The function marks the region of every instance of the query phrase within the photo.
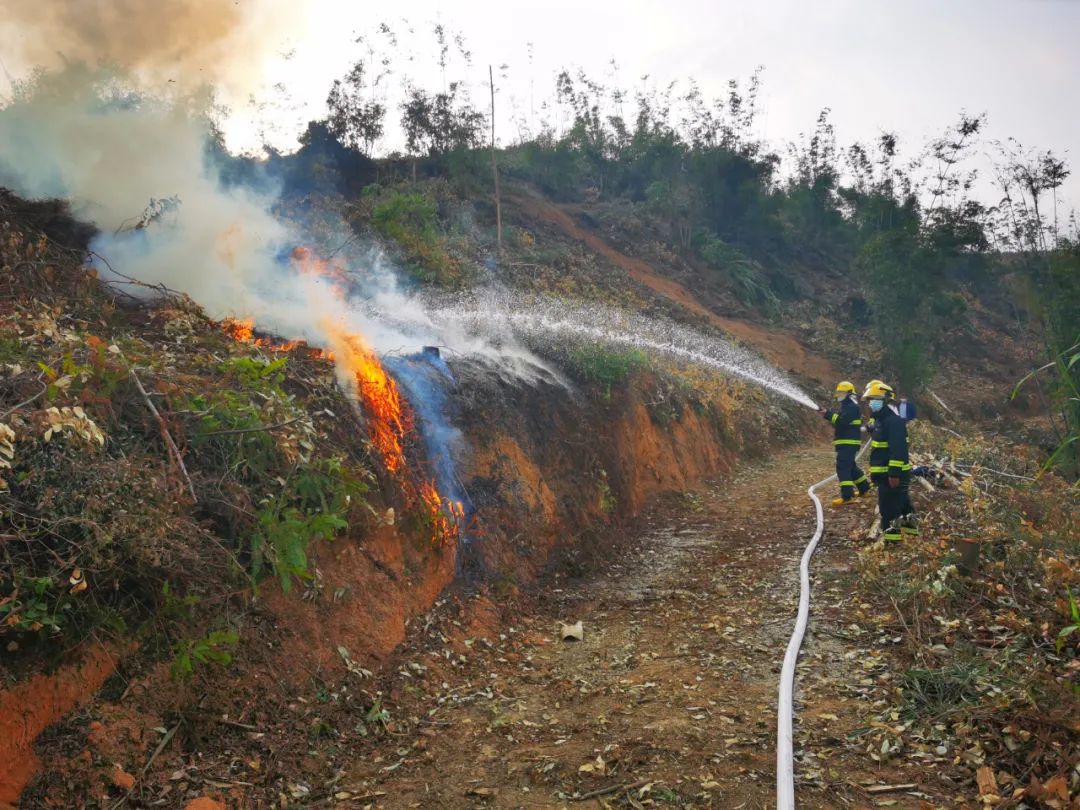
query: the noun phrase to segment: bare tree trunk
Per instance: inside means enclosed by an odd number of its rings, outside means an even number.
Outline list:
[[[496,158],[495,133],[495,103],[493,77],[493,71],[489,64],[489,79],[491,91],[491,152],[495,197],[497,228],[497,249],[500,256],[502,247],[501,201],[498,168]]]

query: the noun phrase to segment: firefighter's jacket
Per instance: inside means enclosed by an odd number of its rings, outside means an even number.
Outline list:
[[[906,425],[894,406],[886,405],[875,417],[873,431],[871,435],[870,471],[871,481],[882,482],[891,477],[905,479],[909,477],[911,469]]]
[[[839,447],[851,445],[856,447],[860,445],[860,432],[862,424],[861,412],[857,401],[853,394],[840,401],[837,411],[826,410],[823,417],[834,426],[834,446]]]

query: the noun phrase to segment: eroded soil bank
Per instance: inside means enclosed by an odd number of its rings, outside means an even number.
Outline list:
[[[666,496],[647,510],[637,531],[612,550],[601,571],[584,579],[554,574],[535,598],[496,589],[443,596],[432,610],[408,623],[405,639],[382,673],[313,677],[303,689],[275,683],[258,706],[237,701],[232,713],[179,721],[183,743],[164,750],[132,796],[144,806],[179,806],[197,796],[214,796],[232,807],[315,806],[406,808],[669,806],[765,809],[774,805],[775,699],[779,667],[795,610],[798,558],[813,526],[805,485],[827,473],[831,449],[824,445],[739,466],[733,475],[708,486]],[[827,531],[815,568],[814,610],[797,684],[797,790],[802,808],[937,806],[952,784],[948,762],[930,768],[900,760],[876,763],[867,754],[858,734],[875,712],[867,686],[888,677],[887,643],[858,628],[875,606],[856,603],[851,586],[859,535],[873,517],[871,504],[828,515]],[[26,806],[36,806],[58,787],[56,775],[39,780]],[[584,641],[562,642],[560,625],[581,620]],[[882,797],[866,793],[867,786],[911,785]],[[120,713],[131,695],[112,708]]]
[[[18,739],[3,765],[3,800],[14,802],[36,772],[41,776],[22,799],[26,807],[38,806],[48,796],[64,805],[123,795],[114,772],[139,773],[160,743],[160,729],[177,728],[176,737],[137,784],[137,797],[152,796],[151,784],[178,771],[176,763],[192,756],[215,757],[223,729],[260,727],[290,713],[289,705],[315,705],[360,671],[382,673],[420,614],[427,612],[448,589],[483,593],[499,604],[550,588],[552,576],[596,570],[619,553],[640,511],[659,495],[686,490],[705,478],[729,473],[741,458],[758,455],[806,430],[809,416],[786,413],[753,388],[734,383],[716,407],[659,397],[654,380],[646,376],[615,397],[590,399],[559,386],[509,386],[501,381],[463,375],[456,418],[467,434],[470,448],[462,478],[476,509],[462,550],[432,545],[427,534],[399,521],[316,548],[313,579],[284,594],[271,582],[255,601],[246,593],[231,607],[242,626],[241,641],[228,668],[200,667],[191,681],[177,684],[170,676],[169,659],[143,653],[124,656],[115,673],[81,663],[82,658],[27,685],[17,681],[4,692],[5,718],[22,724]],[[281,785],[308,741],[310,729],[293,727],[258,760],[261,785]],[[366,683],[349,698],[368,713],[383,700]],[[40,717],[36,697],[59,690],[71,698]],[[330,760],[339,768],[347,745],[342,738]],[[346,733],[354,742],[369,731],[352,722]],[[330,723],[315,740],[344,731]]]

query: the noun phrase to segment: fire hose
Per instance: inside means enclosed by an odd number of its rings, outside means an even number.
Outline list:
[[[786,650],[780,678],[778,702],[777,741],[777,810],[795,810],[793,751],[793,695],[795,668],[808,621],[810,596],[809,563],[823,534],[824,527],[823,506],[815,490],[837,478],[834,474],[808,487],[807,493],[814,504],[816,515],[816,529],[801,558],[800,565],[800,590],[798,612],[794,629]],[[856,458],[862,455],[871,444],[868,440],[858,452]]]

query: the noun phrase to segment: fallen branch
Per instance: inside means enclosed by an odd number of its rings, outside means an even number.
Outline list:
[[[287,426],[306,418],[306,414],[286,421],[274,424],[259,427],[219,430],[198,434],[202,437],[235,434],[240,434],[256,432],[271,431]]]
[[[0,417],[0,420],[4,420],[13,413],[18,410],[31,404],[41,397],[48,389],[48,385],[43,383],[42,385],[42,389],[30,398],[18,404],[4,412]]]
[[[615,785],[599,789],[583,794],[579,796],[571,797],[571,801],[584,801],[606,795],[622,793],[623,791],[630,790],[641,787],[649,783],[644,780],[633,783],[628,783],[620,785]]]
[[[187,484],[188,490],[195,504],[198,500],[193,485],[179,450],[167,428],[164,420],[158,411],[136,374],[135,370],[131,369],[129,373],[138,390],[142,396],[146,405],[156,420],[173,458],[176,462]]]
[[[155,760],[173,738],[180,727],[179,722],[166,732],[166,733],[142,769],[140,776],[144,777]]]
[[[929,391],[931,397],[949,413],[953,413],[949,407],[937,394],[932,391]]]
[[[140,772],[140,779],[144,778],[155,760],[174,737],[180,726],[179,722],[167,731],[145,764]],[[110,810],[117,810],[126,803],[136,788],[134,785],[118,800],[113,804]]]
[[[864,788],[865,792],[871,795],[875,795],[912,790],[916,789],[917,785],[913,783],[907,783],[908,784],[884,785],[870,786]]]
[[[880,518],[876,511],[873,521],[867,529],[866,535],[871,539],[876,539],[879,535],[881,533]]]
[[[946,427],[930,422],[925,422],[932,427],[946,432],[958,438],[962,439],[964,438],[961,434],[956,431]]]
[[[124,284],[141,287],[158,292],[165,297],[183,297],[183,294],[176,290],[171,289],[161,282],[154,284],[143,282],[133,277],[117,271],[104,256],[91,250],[89,255],[100,260],[112,274],[124,280],[118,281],[111,279],[102,279],[103,282],[112,286]]]
[[[250,732],[259,732],[259,727],[223,718],[213,718],[220,724]]]
[[[977,468],[982,472],[989,472],[1004,477],[1032,482],[1038,479],[1028,476],[1015,474],[990,468],[982,465]],[[958,465],[956,469],[966,475],[971,475],[971,473],[963,473],[964,468]],[[966,469],[970,470],[976,469],[972,466]]]

